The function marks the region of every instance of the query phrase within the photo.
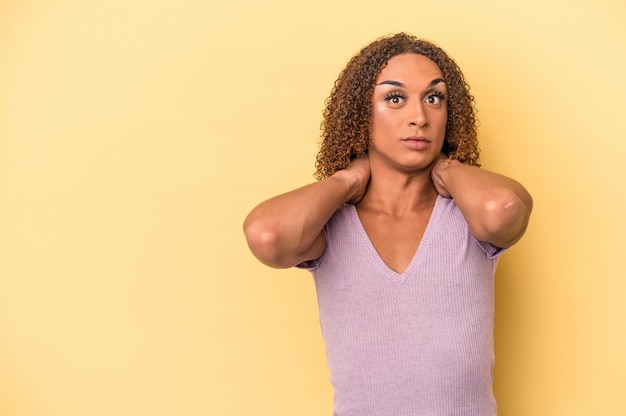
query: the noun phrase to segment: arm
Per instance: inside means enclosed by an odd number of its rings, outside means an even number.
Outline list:
[[[455,160],[448,159],[443,156],[435,164],[431,176],[437,190],[442,196],[454,199],[469,225],[471,232],[478,240],[487,242],[497,247],[504,248],[512,246],[522,237],[526,229],[533,206],[533,199],[523,186],[514,180],[498,174],[476,167],[463,164]]]
[[[250,212],[244,222],[244,232],[251,251],[262,263],[275,268],[285,268],[292,267],[305,261],[319,258],[324,252],[326,244],[323,227],[337,209],[345,202],[357,202],[364,195],[369,179],[369,163],[366,157],[356,160],[348,167],[323,180],[275,197],[261,203]]]

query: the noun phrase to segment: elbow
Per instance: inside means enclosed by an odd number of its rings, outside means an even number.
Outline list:
[[[265,265],[275,268],[286,268],[291,265],[285,265],[279,247],[279,239],[277,233],[270,227],[259,221],[250,221],[246,220],[244,224],[244,232],[249,249],[255,257]]]
[[[529,194],[521,197],[517,194],[508,190],[502,190],[493,194],[485,203],[484,208],[485,215],[483,223],[483,228],[484,238],[478,238],[501,248],[506,248],[511,246],[521,239],[525,232],[528,224],[532,207],[532,199]]]

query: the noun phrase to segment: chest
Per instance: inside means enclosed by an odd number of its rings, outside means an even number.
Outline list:
[[[410,215],[399,217],[364,211],[359,213],[360,220],[371,242],[381,259],[389,268],[397,273],[403,273],[410,264],[418,250],[429,223],[432,207]]]

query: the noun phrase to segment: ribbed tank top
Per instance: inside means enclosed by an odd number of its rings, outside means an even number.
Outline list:
[[[321,325],[334,392],[334,416],[428,416],[432,415],[485,416],[496,415],[496,405],[492,390],[494,299],[493,276],[500,251],[488,244],[477,241],[470,233],[467,223],[453,200],[438,197],[420,245],[406,271],[400,274],[390,269],[379,256],[361,223],[354,205],[344,204],[333,216],[324,228],[328,245],[322,257],[310,265],[315,280]]]

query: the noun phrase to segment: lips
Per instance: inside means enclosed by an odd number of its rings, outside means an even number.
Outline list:
[[[431,142],[431,141],[424,137],[418,136],[412,136],[402,140],[406,145],[408,147],[413,150],[423,150],[429,147]]]

